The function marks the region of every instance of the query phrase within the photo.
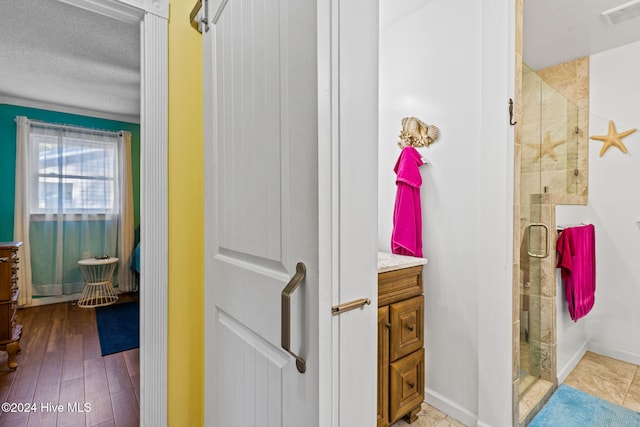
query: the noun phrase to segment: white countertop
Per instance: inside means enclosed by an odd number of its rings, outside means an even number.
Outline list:
[[[425,258],[421,258],[388,253],[378,252],[378,273],[396,270],[427,264],[428,260]]]

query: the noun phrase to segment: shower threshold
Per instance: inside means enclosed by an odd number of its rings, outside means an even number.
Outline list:
[[[551,382],[538,378],[537,378],[519,398],[519,419],[518,426],[523,427],[527,425],[545,404],[557,386],[556,386]]]

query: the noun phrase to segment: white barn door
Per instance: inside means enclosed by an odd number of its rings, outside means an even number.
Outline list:
[[[217,427],[281,426],[285,427],[372,426],[375,419],[376,304],[334,318],[330,308],[348,298],[376,298],[375,270],[376,214],[376,133],[377,103],[377,58],[352,57],[344,60],[375,68],[364,78],[354,71],[348,78],[356,78],[342,110],[339,82],[338,0],[208,0],[209,31],[203,33],[203,71],[205,146],[205,425]],[[348,170],[346,156],[355,156],[363,145],[371,150],[359,154],[363,163]],[[354,5],[348,14],[355,20],[361,13],[354,0],[342,1]],[[341,143],[341,135],[365,135],[365,139]],[[371,41],[377,53],[377,22],[368,25],[376,28]],[[365,127],[357,122],[364,111],[370,122]],[[294,287],[288,299],[282,296],[288,283]],[[351,112],[352,121],[342,121],[337,115]],[[352,97],[365,89],[370,90],[362,100]],[[359,167],[364,173],[348,178]],[[360,51],[369,52],[372,48],[360,45]]]
[[[208,426],[303,426],[318,418],[318,281],[317,94],[315,48],[315,5],[311,2],[268,0],[210,1],[211,29],[204,35],[205,63],[205,261],[206,345],[205,412]],[[306,266],[306,275],[290,300],[290,350],[307,360],[305,373],[298,372],[295,359],[282,349],[282,291],[295,273],[299,261]]]

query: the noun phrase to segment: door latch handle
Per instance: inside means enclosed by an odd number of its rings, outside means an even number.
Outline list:
[[[296,266],[296,272],[283,290],[281,296],[281,347],[296,359],[296,367],[300,373],[304,373],[306,370],[306,361],[301,357],[290,350],[290,333],[291,329],[290,324],[290,299],[291,295],[298,287],[302,282],[306,274],[306,267],[303,262],[298,262]]]

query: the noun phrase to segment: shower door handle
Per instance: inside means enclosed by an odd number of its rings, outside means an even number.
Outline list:
[[[527,233],[527,253],[530,257],[539,258],[544,258],[548,257],[549,253],[549,228],[546,224],[542,223],[532,223],[527,225],[526,229]],[[531,229],[534,227],[539,227],[543,228],[545,232],[545,236],[544,240],[545,244],[544,251],[542,254],[532,252],[530,247],[531,243]]]
[[[296,367],[300,373],[304,373],[306,370],[306,361],[301,357],[290,350],[290,333],[291,329],[290,324],[290,298],[292,294],[302,282],[306,274],[306,267],[304,263],[298,262],[296,266],[296,272],[284,289],[281,294],[281,347],[296,359]]]

